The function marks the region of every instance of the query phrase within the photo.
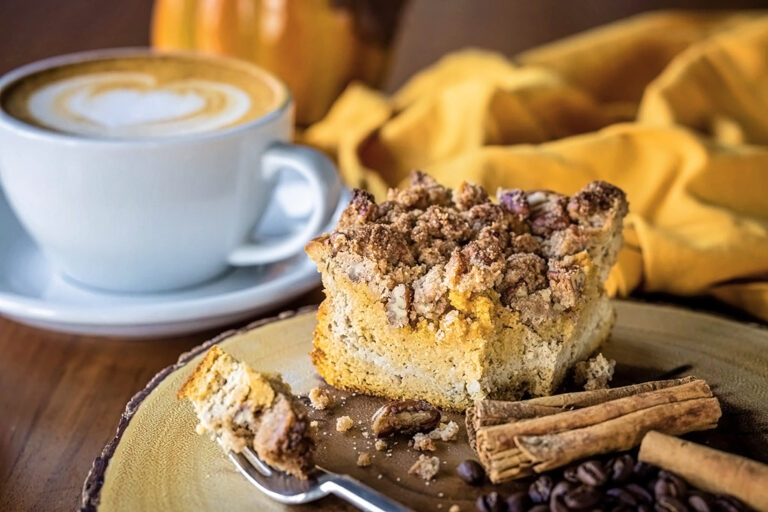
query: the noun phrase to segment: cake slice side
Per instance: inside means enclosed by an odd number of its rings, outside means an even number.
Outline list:
[[[474,400],[484,398],[520,398],[523,394],[540,395],[553,392],[573,364],[590,356],[608,338],[615,314],[603,286],[621,244],[622,221],[628,207],[622,191],[604,182],[592,182],[571,197],[546,191],[500,190],[494,204],[481,187],[467,183],[452,192],[422,173],[414,173],[410,188],[390,191],[388,200],[378,204],[366,193],[357,191],[335,230],[308,243],[307,252],[321,271],[326,297],[319,311],[312,358],[320,374],[333,386],[395,398],[416,398],[454,409],[463,409]]]

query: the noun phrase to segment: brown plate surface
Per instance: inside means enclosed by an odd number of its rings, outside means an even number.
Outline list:
[[[105,512],[147,510],[182,511],[209,510],[283,510],[288,508],[270,501],[245,482],[214,441],[195,433],[196,418],[189,403],[178,402],[174,395],[210,343],[218,343],[226,350],[259,370],[280,372],[296,393],[305,393],[321,383],[308,357],[315,320],[313,308],[256,323],[243,330],[227,333],[181,356],[178,364],[161,372],[128,404],[116,436],[96,461],[83,490],[83,508]],[[722,402],[725,415],[716,431],[690,435],[691,439],[768,462],[768,330],[676,308],[617,301],[618,321],[604,353],[617,360],[616,385],[671,376],[694,375],[707,379]],[[419,456],[400,441],[389,456],[374,449],[373,439],[364,437],[372,412],[384,402],[380,398],[352,396],[333,390],[338,404],[329,412],[313,412],[313,418],[318,420],[318,462],[331,470],[350,474],[416,510],[446,510],[457,503],[463,511],[473,510],[477,495],[489,489],[467,487],[455,475],[455,466],[470,455],[461,415],[447,415],[461,423],[461,438],[455,443],[438,443],[436,454],[443,462],[441,473],[429,485],[406,471]],[[335,432],[335,416],[348,415],[361,424],[345,435]],[[359,452],[367,451],[374,455],[372,467],[358,468],[355,463]],[[347,508],[333,497],[318,504],[328,511]],[[503,493],[518,488],[519,482],[500,486]]]

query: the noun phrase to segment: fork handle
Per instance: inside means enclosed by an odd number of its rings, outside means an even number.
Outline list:
[[[322,482],[321,486],[324,490],[333,494],[367,512],[411,512],[411,509],[407,508],[349,476],[343,475],[336,475]]]

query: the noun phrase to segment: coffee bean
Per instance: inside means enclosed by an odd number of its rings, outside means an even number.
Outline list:
[[[604,485],[608,479],[608,475],[600,462],[596,460],[591,460],[580,464],[577,468],[577,476],[581,482],[587,485],[597,487]]]
[[[457,474],[463,481],[470,485],[477,486],[482,484],[485,480],[485,472],[483,467],[477,462],[473,460],[466,460],[457,465]]]
[[[629,454],[624,454],[614,459],[608,467],[610,475],[610,481],[616,483],[622,483],[628,480],[633,475],[635,463],[634,459]]]
[[[599,503],[602,497],[602,493],[592,486],[586,485],[581,485],[565,494],[563,498],[564,503],[570,508],[577,509],[587,509]]]
[[[651,493],[639,484],[635,483],[629,483],[624,486],[624,489],[633,495],[638,501],[649,504],[653,503],[653,497]]]
[[[688,506],[695,512],[712,512],[712,500],[708,497],[700,493],[690,493],[687,499]]]
[[[656,512],[688,512],[688,507],[679,500],[672,496],[666,495],[660,497],[657,501],[654,508]]]
[[[637,505],[637,498],[631,493],[625,489],[619,488],[611,488],[606,491],[606,495],[611,497],[619,503],[624,505],[633,506],[633,507]]]
[[[506,501],[507,505],[508,512],[524,512],[527,510],[529,503],[529,498],[527,492],[523,491],[519,491],[509,496]]]
[[[488,494],[478,497],[476,503],[476,507],[479,512],[507,512],[507,504],[503,497],[496,492],[492,492]]]
[[[678,476],[672,473],[665,471],[659,471],[659,478],[664,478],[670,482],[675,489],[676,494],[673,496],[680,497],[684,496],[687,492],[687,483],[682,479]]]
[[[550,496],[553,486],[553,479],[547,475],[542,475],[530,485],[528,492],[530,498],[535,504],[546,503],[549,501]]]
[[[505,499],[495,492],[479,497],[476,504],[479,512],[545,512],[596,511],[626,512],[745,512],[749,509],[736,499],[726,495],[714,496],[702,491],[691,489],[685,480],[675,474],[635,460],[632,455],[625,453],[607,460],[593,459],[569,466],[557,473],[541,475],[529,485],[527,491],[518,491]],[[479,485],[486,481],[485,471],[476,461],[466,460],[457,466],[457,473],[464,481],[472,485]]]
[[[731,496],[720,495],[715,498],[714,507],[718,512],[740,512],[746,510],[746,508],[741,502],[730,497]]]
[[[555,498],[551,498],[549,503],[549,507],[548,507],[551,512],[570,512],[571,509],[565,504],[563,496],[559,496]]]
[[[638,461],[635,465],[633,469],[635,477],[641,480],[647,480],[652,478],[656,476],[658,469],[644,462]]]
[[[658,501],[661,497],[667,496],[675,498],[679,498],[683,496],[684,492],[679,486],[678,483],[666,476],[661,476],[655,480],[653,487],[654,495]]]
[[[550,500],[557,497],[564,495],[576,486],[572,483],[564,480],[557,483],[552,489],[550,496]]]
[[[550,494],[550,501],[549,499],[550,510],[557,512],[568,512],[568,508],[564,502],[564,496],[576,486],[573,483],[563,480],[554,486]]]
[[[577,474],[577,466],[570,466],[564,470],[563,475],[564,479],[571,483],[580,484],[581,482]]]

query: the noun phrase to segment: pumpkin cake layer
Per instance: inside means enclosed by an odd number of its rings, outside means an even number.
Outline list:
[[[321,271],[326,297],[319,310],[312,359],[320,374],[332,386],[394,398],[424,399],[443,407],[462,410],[479,398],[516,399],[526,394],[538,396],[552,393],[572,366],[592,355],[609,335],[615,316],[603,286],[621,244],[622,221],[628,210],[623,191],[605,182],[592,182],[571,197],[547,191],[500,190],[494,203],[482,187],[465,182],[455,191],[441,186],[424,173],[414,172],[408,189],[390,191],[387,201],[377,204],[369,194],[357,190],[334,231],[310,241],[306,250]]]

